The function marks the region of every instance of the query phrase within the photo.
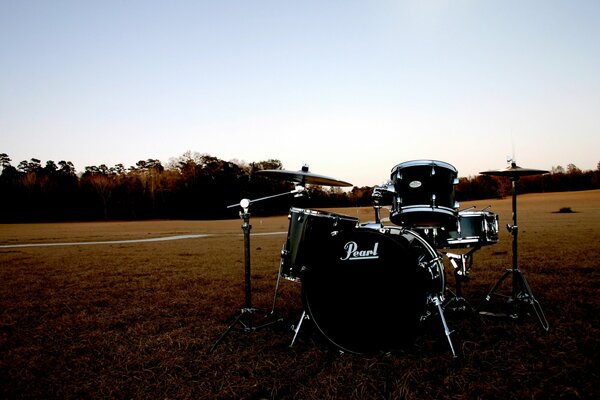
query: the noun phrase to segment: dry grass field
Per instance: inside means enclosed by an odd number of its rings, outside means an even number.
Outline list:
[[[365,356],[340,353],[319,337],[309,322],[303,327],[293,348],[288,347],[293,335],[290,326],[297,323],[302,310],[301,284],[284,281],[277,310],[284,322],[252,333],[232,332],[211,354],[207,351],[227,326],[227,319],[244,304],[244,263],[241,221],[166,221],[0,225],[0,398],[196,398],[399,399],[591,399],[600,398],[600,260],[600,191],[522,195],[518,197],[520,266],[550,323],[550,332],[544,332],[534,314],[518,320],[447,314],[459,358],[452,357],[440,327],[435,323],[403,351]],[[252,218],[252,277],[254,306],[269,308],[288,221],[284,217]],[[476,306],[511,263],[511,238],[504,226],[511,221],[511,199],[461,203],[461,207],[490,205],[500,217],[500,243],[476,251],[470,281],[463,285],[464,296]],[[363,223],[374,217],[371,209],[342,209],[334,211],[359,217]],[[204,234],[210,236],[168,241],[120,242],[115,241]],[[490,306],[499,307],[504,303],[494,297]],[[113,241],[102,245],[81,242]],[[557,213],[567,206],[573,213]],[[448,273],[448,283],[452,288],[453,280]]]

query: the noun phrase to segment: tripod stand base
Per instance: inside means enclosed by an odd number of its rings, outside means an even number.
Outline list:
[[[248,308],[242,308],[236,312],[232,323],[228,327],[214,343],[209,350],[209,354],[217,347],[226,336],[233,331],[238,331],[248,333],[254,332],[264,328],[283,321],[284,319],[280,318],[273,320],[272,314],[260,309],[250,307]],[[256,319],[257,312],[264,315],[263,320],[269,320],[256,324]]]
[[[479,305],[478,309],[480,309],[484,303],[489,303],[491,299],[494,295],[506,298],[506,303],[510,308],[508,313],[494,313],[486,311],[479,311],[480,315],[499,317],[507,317],[517,319],[521,317],[524,308],[528,307],[532,307],[542,327],[545,331],[549,331],[550,327],[540,304],[534,296],[528,283],[525,277],[518,268],[512,268],[506,270],[490,291],[486,296],[483,302]],[[495,293],[508,276],[512,276],[513,283],[512,292],[510,296]]]

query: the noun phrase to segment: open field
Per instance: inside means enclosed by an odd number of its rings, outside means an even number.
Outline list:
[[[460,358],[454,361],[438,324],[403,351],[368,356],[343,354],[323,342],[309,324],[303,327],[293,348],[288,347],[292,337],[290,326],[297,323],[302,308],[299,284],[284,281],[277,311],[285,322],[253,333],[232,332],[210,355],[207,350],[227,326],[226,319],[244,304],[244,264],[241,220],[219,221],[163,221],[0,225],[0,398],[283,398],[316,399],[324,398],[491,399],[600,399],[600,191],[522,195],[518,199],[520,265],[549,320],[550,332],[544,332],[534,314],[518,320],[447,315]],[[254,306],[270,308],[288,217],[252,218],[252,277]],[[463,285],[465,298],[477,305],[511,262],[511,238],[504,226],[511,221],[511,199],[461,203],[461,207],[490,205],[500,217],[500,242],[476,252],[470,281]],[[60,243],[114,241],[208,234],[181,240],[69,245]],[[372,209],[339,209],[334,212],[360,217],[361,223],[373,218]],[[556,213],[562,207],[570,207],[574,213]],[[49,244],[53,246],[17,247],[27,244]],[[454,284],[448,273],[448,285]]]

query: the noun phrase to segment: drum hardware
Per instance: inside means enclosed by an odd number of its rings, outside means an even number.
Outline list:
[[[391,181],[389,181],[380,186],[374,186],[372,194],[373,203],[373,207],[375,212],[375,224],[382,225],[381,212],[382,207],[380,204],[385,194],[390,193],[394,193],[393,185]]]
[[[444,253],[450,262],[454,269],[455,287],[455,293],[448,289],[452,296],[444,305],[444,309],[448,309],[454,312],[465,312],[467,311],[475,313],[475,309],[471,305],[462,295],[462,282],[469,280],[469,275],[473,262],[473,253],[479,249],[478,247],[469,249],[466,253],[459,254],[451,253]]]
[[[245,290],[245,297],[244,306],[237,311],[233,316],[233,321],[228,327],[214,343],[209,350],[211,353],[219,344],[231,331],[236,330],[247,333],[253,332],[284,320],[280,318],[272,321],[273,313],[268,313],[258,308],[253,307],[252,301],[251,278],[250,241],[250,233],[251,229],[250,220],[251,215],[249,211],[250,207],[253,203],[286,195],[292,195],[297,196],[302,194],[305,188],[301,186],[297,186],[294,190],[284,193],[260,198],[255,200],[243,199],[237,204],[230,205],[226,208],[241,207],[239,214],[243,221],[242,228],[244,239]],[[272,319],[266,322],[256,323],[256,314],[264,314],[265,319]]]
[[[434,248],[438,249],[441,248],[446,247],[446,243],[447,235],[446,231],[444,227],[413,227],[411,229],[420,235],[424,239]]]
[[[305,310],[303,310],[303,311],[300,318],[298,323],[296,326],[292,326],[291,328],[294,332],[293,338],[289,346],[289,347],[293,347],[294,344],[300,330],[303,322],[310,319],[309,315],[307,314]]]
[[[448,326],[445,318],[444,311],[445,307],[443,307],[444,301],[443,294],[439,294],[435,295],[430,295],[428,301],[436,307],[441,320],[445,335],[454,358],[457,358],[453,343],[451,339],[451,332]],[[434,261],[440,261],[439,257],[430,262],[428,269],[433,277],[435,274],[433,264]]]
[[[383,196],[379,187],[375,186],[373,190],[372,196],[373,202],[373,206],[375,213],[375,224],[377,224],[381,225],[381,208],[380,201]]]
[[[453,343],[450,335],[452,333],[449,329],[444,315],[444,311],[442,306],[443,302],[443,298],[439,296],[435,296],[432,300],[433,303],[437,308],[443,327],[445,335],[454,358],[457,358]]]
[[[512,187],[512,224],[506,225],[512,237],[512,264],[511,268],[505,270],[503,274],[485,297],[479,308],[485,303],[490,301],[493,295],[501,296],[495,293],[507,277],[512,276],[512,288],[510,296],[503,296],[507,298],[507,303],[514,308],[508,317],[518,318],[522,305],[531,306],[535,313],[542,327],[545,331],[549,331],[550,327],[540,304],[534,296],[532,291],[525,277],[519,268],[518,261],[518,235],[517,212],[517,198],[516,183],[521,176],[537,175],[549,173],[548,171],[542,170],[524,168],[517,166],[515,160],[509,160],[510,165],[504,169],[487,171],[481,172],[481,174],[496,176],[505,176],[510,178]],[[496,314],[483,311],[479,311],[481,315],[506,316],[505,314]]]
[[[283,278],[293,282],[300,283],[300,278],[297,276],[286,275],[284,271],[289,263],[290,256],[291,254],[290,250],[286,249],[286,243],[283,247],[280,254],[280,264],[275,286],[274,295],[272,306],[270,313],[273,314],[275,313],[277,299],[282,277]],[[300,329],[301,321],[298,325],[298,330]],[[294,330],[294,327],[291,328]],[[294,338],[295,341],[295,335]]]

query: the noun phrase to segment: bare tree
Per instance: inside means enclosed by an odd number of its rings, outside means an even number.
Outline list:
[[[102,202],[103,214],[104,219],[108,219],[108,204],[115,186],[114,174],[110,172],[109,168],[104,163],[98,167],[94,166],[90,166],[86,167],[86,170],[82,177],[83,180],[89,183],[94,190],[99,196]]]
[[[582,173],[581,169],[580,169],[574,164],[571,163],[567,165],[567,173],[570,174],[578,174]]]

